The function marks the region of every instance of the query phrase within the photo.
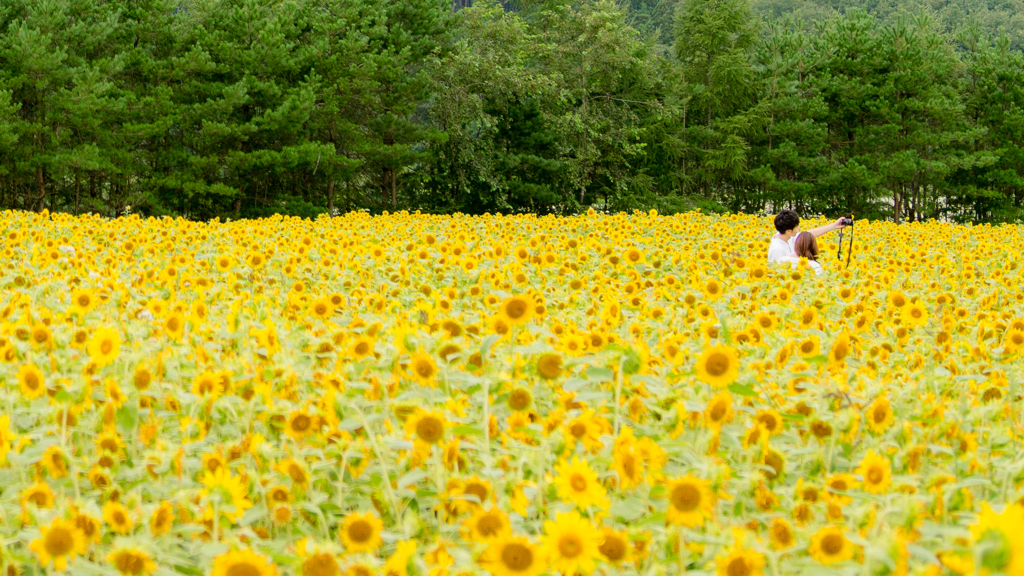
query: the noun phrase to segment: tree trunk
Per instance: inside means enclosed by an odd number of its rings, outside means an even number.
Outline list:
[[[393,210],[397,210],[397,170],[391,170],[391,202]]]
[[[46,191],[44,174],[42,165],[37,168],[37,182],[38,194],[35,211],[40,212],[42,211],[45,205]]]

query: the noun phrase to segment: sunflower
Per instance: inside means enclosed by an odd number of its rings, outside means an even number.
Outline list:
[[[903,308],[900,317],[903,323],[909,326],[925,326],[929,318],[929,314],[924,302],[919,300],[914,302]]]
[[[505,320],[506,324],[513,327],[523,325],[529,322],[533,316],[536,304],[531,298],[521,295],[515,295],[507,298],[500,304],[498,313],[501,318]]]
[[[558,489],[559,496],[563,501],[572,503],[581,508],[586,509],[592,506],[607,510],[610,505],[605,488],[599,483],[597,475],[586,462],[575,456],[571,464],[565,460],[560,461],[556,466],[555,470],[558,474],[554,482]]]
[[[472,542],[481,542],[485,543],[511,535],[511,527],[508,517],[501,509],[494,507],[486,510],[482,507],[477,507],[472,515],[463,521],[464,532],[466,539]]]
[[[717,388],[723,388],[735,382],[739,375],[739,366],[738,351],[734,348],[727,346],[714,346],[706,349],[697,361],[696,370],[698,379]]]
[[[609,527],[603,527],[600,532],[602,542],[598,548],[599,552],[605,561],[617,567],[624,563],[632,562],[633,556],[628,537],[628,535],[624,532],[617,531]]]
[[[455,501],[456,509],[460,512],[469,511],[478,508],[484,504],[493,491],[490,482],[482,479],[477,476],[474,476],[460,483],[459,496],[472,496],[476,498],[476,501],[460,498]]]
[[[233,521],[237,521],[254,504],[248,498],[248,488],[243,480],[237,476],[232,476],[225,466],[221,466],[214,471],[204,473],[201,482],[205,487],[202,492],[203,496],[208,498],[216,497],[218,502],[222,505],[219,509],[220,514]],[[207,509],[207,515],[212,519],[213,511],[212,506]]]
[[[856,471],[863,479],[862,484],[865,491],[874,494],[881,494],[887,491],[891,482],[891,475],[890,464],[888,459],[878,454],[873,450],[869,450],[861,462]]]
[[[589,574],[594,570],[596,561],[600,556],[601,537],[599,531],[576,511],[566,513],[559,513],[554,521],[545,521],[544,526],[543,550],[549,560],[551,569],[559,571],[563,574]]]
[[[773,519],[768,528],[771,547],[776,550],[784,550],[791,547],[795,544],[795,536],[792,527],[783,519],[777,517]]]
[[[447,422],[442,412],[435,410],[430,412],[419,407],[414,415],[408,418],[405,425],[406,433],[414,439],[417,445],[423,448],[428,448],[443,441]]]
[[[284,460],[277,465],[277,469],[291,479],[295,485],[304,486],[309,482],[309,474],[304,466],[294,459],[290,458]]]
[[[840,365],[844,364],[845,360],[850,354],[850,334],[844,331],[840,335],[834,342],[830,350],[828,358],[830,364],[835,365]]]
[[[410,357],[409,370],[414,380],[426,386],[431,386],[435,383],[435,379],[438,371],[437,365],[432,357],[424,352],[420,352]]]
[[[849,474],[834,474],[827,479],[826,484],[827,492],[831,499],[837,503],[844,505],[849,503],[853,499],[845,493],[858,487],[859,484],[853,476]]]
[[[798,348],[800,354],[804,359],[819,356],[821,353],[820,342],[817,335],[810,335],[799,343]]]
[[[164,319],[163,324],[164,331],[169,338],[176,341],[181,339],[184,335],[185,323],[185,317],[179,312],[175,312]]]
[[[16,376],[22,395],[28,399],[31,400],[41,397],[46,393],[45,379],[42,373],[35,364],[28,364],[20,367]]]
[[[619,485],[620,489],[627,490],[636,487],[643,481],[644,475],[644,469],[643,458],[637,452],[633,444],[624,444],[622,445],[617,445],[613,451],[614,466],[619,478]]]
[[[53,507],[55,499],[54,495],[48,484],[44,482],[39,482],[21,492],[20,499],[22,506],[31,504],[41,509],[48,509]]]
[[[149,555],[145,552],[141,550],[128,548],[122,548],[113,552],[107,556],[107,561],[111,564],[122,574],[128,576],[133,576],[150,575],[156,570],[156,566]]]
[[[229,551],[214,558],[211,576],[276,576],[277,568],[275,564],[250,549]]]
[[[777,411],[769,409],[764,409],[757,412],[755,416],[755,421],[763,425],[768,434],[772,436],[780,434],[783,430],[784,426],[784,422],[781,416]]]
[[[130,533],[134,527],[134,523],[127,509],[121,504],[117,502],[109,501],[103,507],[103,519],[110,527],[116,533],[124,535]]]
[[[533,394],[526,388],[518,387],[511,392],[507,401],[509,408],[514,411],[519,412],[529,410],[533,402]]]
[[[66,570],[69,561],[73,560],[78,555],[86,554],[87,541],[83,533],[71,522],[59,519],[55,519],[49,526],[40,528],[41,537],[31,542],[29,548],[37,555],[41,566],[46,567],[52,562],[55,569],[61,571]]]
[[[373,338],[368,336],[361,336],[354,340],[349,347],[349,352],[356,360],[372,356],[374,353],[374,346],[375,342]]]
[[[719,576],[761,576],[763,573],[762,569],[765,565],[765,559],[764,555],[752,550],[744,549],[737,542],[736,546],[729,550],[727,554],[719,556],[716,560],[717,572]]]
[[[840,528],[830,526],[821,529],[812,536],[808,551],[811,556],[820,562],[827,565],[833,564],[851,559],[854,555],[854,545],[846,537]]]
[[[380,519],[370,513],[363,514],[353,513],[346,516],[340,529],[340,538],[348,553],[374,552],[382,543],[381,532],[383,528],[383,524]]]
[[[1000,513],[996,514],[988,503],[983,503],[976,523],[969,527],[975,549],[981,550],[980,559],[984,572],[997,571],[1013,576],[1024,576],[1024,533],[1021,529],[1024,524],[1024,507],[1020,504],[1010,504]]]
[[[84,289],[75,289],[72,293],[71,301],[72,305],[71,312],[78,314],[81,317],[86,315],[98,304],[97,299],[95,295],[92,291]]]
[[[259,270],[266,264],[266,260],[265,256],[261,253],[256,251],[252,251],[246,256],[245,261],[249,266],[255,270]]]
[[[712,515],[714,506],[714,495],[708,486],[708,482],[689,475],[670,481],[667,486],[667,496],[669,500],[667,515],[668,522],[674,525],[681,525],[689,527],[695,527],[701,525]]]
[[[315,318],[322,320],[328,320],[334,313],[334,308],[331,303],[327,298],[319,298],[312,302],[309,307],[309,314]]]
[[[319,418],[308,414],[303,411],[293,411],[288,417],[285,427],[285,433],[290,437],[297,440],[305,438],[319,430]]]
[[[333,555],[327,552],[318,552],[311,555],[304,560],[302,564],[301,576],[339,576],[341,572],[337,561]]]
[[[877,434],[883,433],[894,421],[895,416],[888,399],[884,397],[879,397],[870,405],[866,412],[867,429]]]
[[[561,355],[554,353],[547,353],[541,355],[537,360],[536,366],[537,372],[544,380],[552,380],[558,378],[563,373],[563,363]]]
[[[111,363],[118,357],[120,350],[121,339],[118,332],[108,327],[101,327],[96,330],[89,341],[87,349],[92,360],[97,366],[102,367]]]
[[[170,503],[165,501],[161,503],[153,513],[150,520],[150,529],[153,535],[157,536],[168,533],[173,525],[174,515],[172,507]]]
[[[722,427],[730,422],[734,416],[732,395],[727,391],[721,391],[713,397],[708,403],[703,414],[704,416],[704,425],[708,428],[716,431],[720,431]]]
[[[214,397],[218,396],[221,390],[219,385],[220,379],[216,373],[206,370],[195,377],[192,386],[192,393],[198,396],[207,396]]]
[[[66,476],[68,471],[67,466],[67,458],[59,446],[50,446],[44,453],[42,459],[42,463],[52,478],[62,478]]]

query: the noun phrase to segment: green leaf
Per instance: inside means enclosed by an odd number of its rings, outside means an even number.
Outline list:
[[[734,383],[728,386],[728,390],[736,394],[741,396],[752,397],[757,397],[758,395],[756,391],[752,387],[748,385],[743,385],[736,383]]]

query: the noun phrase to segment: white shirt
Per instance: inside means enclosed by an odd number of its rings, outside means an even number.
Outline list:
[[[796,239],[795,235],[786,241],[781,238],[780,234],[777,234],[772,237],[768,252],[768,262],[773,263],[777,262],[784,258],[796,256],[794,247]]]

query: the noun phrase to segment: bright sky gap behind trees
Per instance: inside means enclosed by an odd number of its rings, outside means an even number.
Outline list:
[[[1024,65],[1019,22],[990,11],[963,18],[965,0],[938,10],[908,1],[904,10],[863,2],[877,17],[848,6],[840,13],[825,1],[705,0],[558,1],[422,0],[6,0],[0,4],[0,208],[107,214],[181,215],[192,219],[255,217],[278,213],[306,216],[357,209],[481,213],[574,213],[586,208],[766,212],[789,206],[807,214],[823,213],[895,220],[1016,221],[1024,214]],[[781,13],[812,18],[779,20]]]

